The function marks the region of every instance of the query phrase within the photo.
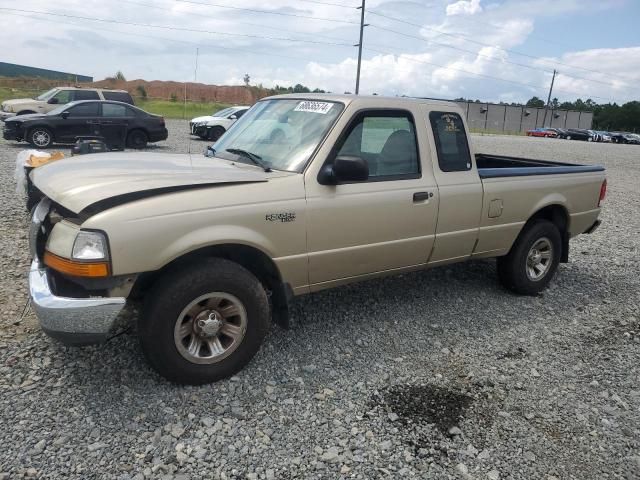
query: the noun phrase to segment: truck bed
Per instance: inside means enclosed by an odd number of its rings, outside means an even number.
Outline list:
[[[578,173],[605,171],[602,165],[583,165],[549,161],[530,159],[515,157],[481,154],[475,154],[476,162],[480,178],[514,177],[519,176],[548,175]]]

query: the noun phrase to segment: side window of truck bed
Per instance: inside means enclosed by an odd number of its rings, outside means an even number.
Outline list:
[[[429,117],[433,132],[436,145],[439,167],[444,172],[469,171],[472,166],[470,152],[468,144],[467,137],[461,117],[458,114],[450,112],[438,112],[434,111],[429,113]]]
[[[369,166],[369,181],[393,180],[411,178],[420,178],[420,169],[414,121],[410,113],[405,111],[386,111],[366,111],[357,115],[348,128],[340,146],[337,155],[353,155],[365,159]]]

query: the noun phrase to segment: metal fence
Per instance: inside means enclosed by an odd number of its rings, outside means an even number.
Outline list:
[[[470,129],[477,131],[513,133],[524,132],[531,129],[543,127],[572,128],[590,129],[593,121],[593,112],[581,111],[554,110],[548,109],[545,123],[545,109],[520,106],[514,106],[498,104],[469,102],[457,102],[465,112]]]

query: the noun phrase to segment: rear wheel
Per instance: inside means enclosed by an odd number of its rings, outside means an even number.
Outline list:
[[[550,221],[541,219],[529,224],[521,233],[507,255],[497,259],[497,265],[498,277],[503,286],[517,294],[534,295],[545,289],[553,277],[558,267],[561,258],[562,240],[558,228]]]
[[[53,136],[52,131],[45,127],[35,127],[29,131],[26,138],[29,143],[35,147],[40,148],[47,148],[53,144]]]
[[[212,258],[190,265],[179,271],[166,275],[147,296],[139,327],[142,349],[149,362],[155,370],[170,381],[185,384],[205,384],[232,376],[246,365],[258,351],[269,325],[269,305],[266,293],[261,283],[245,268],[229,260]]]
[[[137,129],[130,132],[127,137],[127,146],[131,148],[138,149],[142,149],[146,147],[148,142],[148,136],[143,130]]]
[[[209,140],[216,141],[227,131],[222,127],[218,126],[212,128],[209,132],[209,137],[208,135]]]

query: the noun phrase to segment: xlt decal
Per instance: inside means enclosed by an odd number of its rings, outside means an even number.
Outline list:
[[[291,222],[295,221],[296,217],[296,212],[284,212],[282,213],[274,213],[266,214],[265,219],[272,222]]]

